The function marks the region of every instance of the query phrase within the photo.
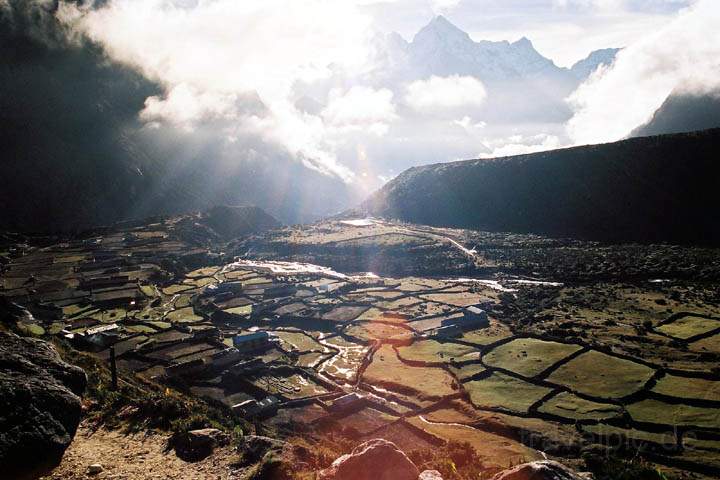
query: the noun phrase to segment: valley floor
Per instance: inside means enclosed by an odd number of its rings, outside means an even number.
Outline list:
[[[121,370],[216,403],[255,423],[255,431],[267,429],[286,438],[300,438],[318,451],[338,445],[351,446],[375,437],[393,441],[421,465],[427,454],[465,441],[486,476],[522,462],[551,457],[582,468],[619,454],[641,459],[683,479],[720,475],[720,296],[720,250],[665,246],[609,246],[540,237],[428,228],[383,221],[331,221],[310,226],[292,227],[218,246],[193,229],[194,220],[175,218],[83,239],[39,245],[10,245],[0,294],[29,307],[30,313],[16,327],[36,336],[57,335],[107,363],[112,345]],[[91,463],[103,463],[105,478],[231,478],[232,451],[224,449],[200,463],[188,464],[165,451],[166,437],[127,435],[100,430],[91,434],[85,424],[52,478],[81,478]],[[314,453],[306,468],[324,467],[333,459]]]

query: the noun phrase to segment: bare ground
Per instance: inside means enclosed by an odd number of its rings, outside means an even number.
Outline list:
[[[188,463],[177,457],[173,451],[166,451],[167,435],[156,433],[140,433],[126,434],[120,431],[100,429],[94,432],[84,421],[80,426],[74,440],[66,452],[60,465],[42,480],[77,479],[113,479],[117,480],[154,479],[192,480],[199,479],[228,480],[243,478],[242,471],[231,470],[230,466],[237,458],[236,452],[230,447],[216,449],[210,457],[195,463]],[[99,462],[103,467],[103,472],[92,476],[87,474],[88,466]]]

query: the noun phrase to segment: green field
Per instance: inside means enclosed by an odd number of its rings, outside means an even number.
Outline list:
[[[633,419],[639,422],[653,423],[674,426],[695,426],[703,428],[711,428],[716,429],[720,428],[720,409],[698,407],[681,404],[670,404],[652,399],[649,399],[626,406],[627,409]]]
[[[470,396],[472,403],[478,407],[485,408],[498,408],[526,414],[529,407],[541,399],[552,390],[532,384],[501,373],[493,373],[490,377],[480,380],[471,381],[463,384],[463,386]]]
[[[244,316],[248,316],[251,315],[252,311],[252,305],[242,305],[244,306],[235,307],[223,310],[223,312],[234,315]]]
[[[561,392],[544,402],[538,410],[541,412],[575,420],[582,420],[586,419],[599,420],[603,420],[617,417],[622,415],[623,411],[622,407],[615,405],[595,402],[583,399],[577,396],[567,392]]]
[[[167,295],[174,295],[181,292],[189,290],[193,288],[193,285],[181,284],[177,284],[175,285],[171,285],[167,287],[162,289],[162,292]]]
[[[483,328],[464,332],[460,339],[465,342],[471,343],[480,346],[488,345],[513,335],[507,326],[491,318],[490,321],[490,326]]]
[[[455,382],[452,376],[440,368],[418,367],[411,367],[401,362],[392,348],[388,345],[383,345],[374,355],[371,363],[364,372],[363,381],[390,390],[415,397],[419,400],[436,400],[456,392]]]
[[[465,357],[478,351],[475,347],[447,342],[439,342],[435,340],[423,340],[414,342],[412,345],[398,348],[399,357],[404,360],[429,363],[446,363],[452,360],[463,361]]]
[[[597,398],[620,398],[631,394],[641,389],[654,374],[654,370],[638,363],[612,356],[596,351],[590,351],[580,355],[569,362],[561,366],[548,377],[548,381],[566,386],[571,389]]]
[[[720,328],[720,321],[696,316],[686,316],[669,323],[656,328],[656,330],[670,336],[684,340],[691,338],[695,336],[707,333],[716,329]]]
[[[201,321],[203,320],[203,317],[196,315],[192,307],[188,307],[179,309],[170,312],[166,315],[165,320],[172,322],[189,323]]]
[[[275,330],[273,334],[280,338],[283,343],[283,348],[290,350],[296,350],[300,352],[319,351],[323,351],[323,346],[311,337],[300,332]]]
[[[455,374],[460,381],[464,381],[487,370],[485,368],[481,363],[471,363],[460,366],[449,366],[450,370]]]
[[[674,446],[676,442],[673,432],[669,431],[661,433],[649,432],[641,430],[620,428],[604,424],[598,424],[596,425],[588,425],[582,427],[582,431],[605,438],[614,437],[620,437],[624,439],[628,446],[637,448],[641,442],[647,442],[654,443],[658,445]]]
[[[705,400],[720,401],[720,382],[695,378],[681,377],[668,374],[658,380],[652,391],[661,394],[679,398],[700,399]]]
[[[503,368],[530,378],[535,376],[569,355],[583,348],[580,345],[566,344],[529,338],[515,339],[508,343],[498,346],[488,353],[483,355],[483,360],[486,365]]]

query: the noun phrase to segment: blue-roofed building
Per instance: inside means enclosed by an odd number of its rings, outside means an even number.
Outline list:
[[[233,338],[233,344],[239,351],[244,352],[261,349],[268,346],[270,339],[268,332],[262,331],[252,332],[252,333],[237,335]]]

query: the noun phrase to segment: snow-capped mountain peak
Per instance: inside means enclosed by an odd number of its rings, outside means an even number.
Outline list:
[[[613,64],[616,56],[620,51],[620,48],[607,48],[593,51],[584,59],[577,62],[571,67],[571,71],[579,80],[584,81],[596,70],[602,65],[609,66]]]
[[[454,25],[441,15],[436,17],[416,34],[413,39],[412,44],[418,48],[431,49],[437,49],[445,47],[456,48],[474,43],[468,34]]]

